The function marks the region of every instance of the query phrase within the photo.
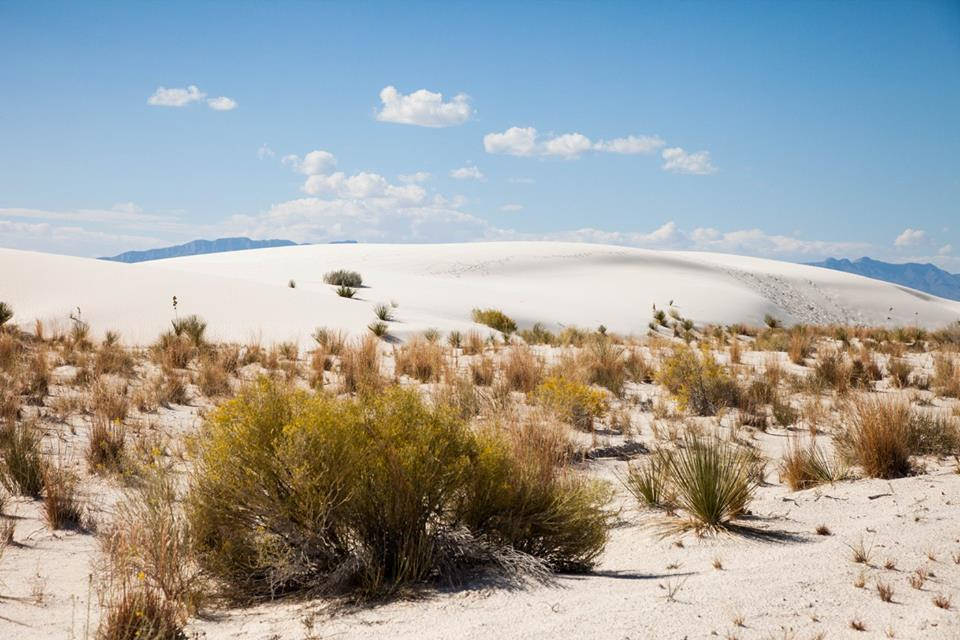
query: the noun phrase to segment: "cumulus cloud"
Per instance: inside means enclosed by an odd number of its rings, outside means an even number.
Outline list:
[[[206,98],[207,94],[203,92],[195,85],[190,85],[185,88],[166,88],[160,85],[153,94],[148,98],[147,103],[152,106],[183,107]],[[225,96],[220,96],[206,100],[208,106],[212,109],[218,111],[227,111],[235,109],[238,105],[234,100]]]
[[[206,93],[200,91],[198,87],[194,85],[190,85],[186,88],[166,88],[160,85],[148,99],[147,104],[155,106],[182,107],[194,102],[201,100],[206,97]]]
[[[420,171],[410,174],[401,174],[396,177],[401,183],[410,184],[421,184],[428,181],[432,178],[432,174],[424,171]]]
[[[701,151],[690,153],[679,147],[668,148],[663,150],[661,155],[664,161],[662,168],[665,170],[677,173],[703,175],[714,173],[717,169],[712,163],[709,151]]]
[[[508,212],[517,212],[523,210],[523,205],[514,203],[509,203],[501,206],[499,211]]]
[[[460,168],[454,169],[449,172],[450,177],[460,180],[484,180],[484,174],[475,166],[466,166]]]
[[[217,111],[227,111],[235,109],[238,106],[236,101],[225,96],[222,96],[214,98],[208,99],[207,103],[210,108]]]
[[[518,156],[552,156],[573,159],[588,151],[624,154],[642,154],[651,153],[665,144],[658,136],[630,136],[594,142],[588,137],[578,132],[541,136],[534,127],[512,127],[501,133],[494,132],[486,134],[483,139],[485,151],[492,154],[504,154]]]
[[[330,152],[322,150],[313,150],[301,158],[297,155],[291,154],[284,156],[281,161],[284,165],[289,166],[294,170],[307,176],[325,174],[334,168],[337,163],[335,156]]]
[[[905,247],[918,245],[926,239],[926,231],[919,229],[906,228],[902,233],[898,235],[893,244],[898,247]]]
[[[468,95],[461,93],[444,103],[442,94],[422,89],[406,95],[402,94],[394,86],[387,86],[379,93],[382,107],[376,116],[378,121],[406,124],[427,127],[446,127],[463,124],[470,118],[473,112]]]

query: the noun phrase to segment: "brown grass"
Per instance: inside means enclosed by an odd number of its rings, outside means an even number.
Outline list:
[[[86,455],[88,463],[92,471],[96,473],[109,473],[122,471],[124,463],[127,434],[127,428],[121,420],[108,420],[105,415],[98,414],[93,417],[90,429]]]
[[[406,375],[422,382],[439,382],[446,369],[446,359],[445,349],[440,345],[418,336],[395,351],[395,360],[396,372],[401,375]]]
[[[49,527],[54,530],[69,529],[84,529],[83,511],[77,495],[77,485],[79,480],[75,474],[59,466],[49,466],[45,474],[43,502],[45,519]]]
[[[533,352],[531,348],[525,345],[514,345],[508,351],[502,366],[503,377],[507,386],[512,390],[528,393],[532,392],[542,380],[543,374],[543,363]]]
[[[791,362],[800,365],[804,365],[806,359],[812,351],[814,338],[806,326],[800,325],[791,330],[789,344],[787,352]]]
[[[343,389],[347,392],[370,391],[381,388],[384,383],[381,372],[381,361],[377,340],[371,336],[367,335],[359,341],[344,346],[341,353],[339,370],[342,380]]]

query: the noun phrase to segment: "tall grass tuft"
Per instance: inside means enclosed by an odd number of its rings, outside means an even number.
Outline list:
[[[0,430],[0,481],[6,489],[13,493],[34,498],[41,497],[44,485],[44,478],[48,464],[42,453],[41,444],[41,432],[34,422],[12,423]]]
[[[791,490],[796,491],[827,483],[833,483],[846,477],[846,471],[843,467],[833,460],[812,440],[805,446],[795,439],[791,439],[786,452],[780,462],[780,474],[781,480],[787,483]]]
[[[860,399],[852,404],[842,428],[835,438],[838,449],[847,461],[861,467],[864,473],[871,477],[886,478],[897,478],[910,474],[913,468],[911,459],[912,423],[911,409],[906,403],[879,399]]]

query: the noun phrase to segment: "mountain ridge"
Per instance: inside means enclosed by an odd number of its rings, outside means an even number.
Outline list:
[[[128,263],[135,263],[177,257],[214,253],[297,245],[293,241],[282,239],[254,240],[247,237],[226,237],[213,240],[197,239],[183,244],[144,250],[123,252],[114,256],[97,258],[103,260]]]
[[[864,256],[855,260],[844,258],[828,258],[824,261],[807,263],[805,264],[864,276],[905,286],[944,298],[960,301],[960,274],[952,274],[930,263],[889,263]]]

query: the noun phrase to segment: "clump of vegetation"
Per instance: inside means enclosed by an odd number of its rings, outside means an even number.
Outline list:
[[[481,309],[476,308],[472,312],[472,318],[474,322],[485,325],[505,334],[510,334],[517,330],[517,325],[512,319],[501,311],[493,308]]]
[[[386,338],[389,333],[389,326],[385,322],[381,321],[376,321],[369,324],[368,327],[369,331],[375,336],[379,338]]]
[[[591,431],[595,418],[601,418],[608,410],[606,395],[603,391],[569,379],[557,376],[552,376],[545,379],[536,389],[532,395],[539,404],[556,413],[559,418],[581,430]]]
[[[614,344],[609,337],[600,335],[590,343],[584,355],[584,362],[589,382],[606,388],[618,397],[622,395],[628,376],[623,347]]]
[[[689,411],[696,415],[704,416],[715,415],[720,408],[739,406],[739,388],[736,382],[715,359],[710,352],[705,349],[699,354],[687,345],[676,345],[671,355],[664,360],[657,374],[657,381],[668,389],[676,398],[681,410]]]
[[[374,314],[380,321],[389,322],[395,320],[392,309],[388,304],[379,303],[374,306]]]
[[[57,467],[49,466],[44,477],[44,493],[43,498],[45,519],[49,527],[54,530],[83,528],[83,512],[77,494],[78,478],[73,472]]]
[[[356,289],[344,285],[340,285],[336,290],[338,296],[350,299],[354,297],[356,293]]]
[[[363,283],[361,274],[359,272],[342,269],[326,272],[323,277],[324,282],[328,284],[342,287],[357,288],[361,287]]]
[[[111,420],[102,415],[95,415],[91,425],[87,450],[87,460],[92,470],[97,473],[122,471],[125,458],[125,448],[127,433],[126,427],[121,420]]]
[[[764,322],[768,328],[773,329],[780,328],[781,324],[780,320],[768,313],[763,318]]]
[[[439,381],[442,373],[445,369],[445,355],[443,347],[419,337],[415,338],[395,352],[395,365],[397,373],[410,376],[422,382]]]
[[[0,481],[7,490],[13,493],[39,499],[42,493],[47,465],[41,449],[41,432],[34,422],[12,423],[0,430]]]
[[[331,355],[335,356],[339,355],[346,341],[346,337],[342,331],[329,329],[324,327],[318,327],[312,335],[313,339]]]
[[[493,359],[483,356],[477,360],[470,363],[470,372],[473,383],[479,386],[489,386],[493,383],[495,375],[495,369]]]
[[[804,365],[806,359],[811,353],[813,346],[813,337],[807,327],[803,325],[799,325],[791,331],[788,351],[788,355],[792,363],[800,365]]]
[[[8,323],[14,316],[14,312],[11,306],[7,302],[0,301],[0,327],[2,327]]]
[[[543,376],[543,366],[541,361],[527,345],[516,345],[511,347],[506,357],[503,367],[503,375],[504,381],[509,389],[529,393],[536,388]]]
[[[672,510],[674,501],[670,493],[669,478],[669,466],[667,462],[670,452],[662,451],[652,455],[638,465],[628,464],[627,473],[623,480],[625,486],[639,503],[649,508]]]
[[[369,336],[356,343],[344,346],[341,352],[339,368],[343,383],[344,390],[348,392],[369,391],[379,389],[383,383],[381,372],[381,361],[376,340]]]
[[[171,321],[173,328],[174,335],[178,337],[187,337],[194,348],[198,350],[203,349],[206,345],[205,332],[206,334],[207,324],[203,319],[196,315],[190,315],[182,318],[178,318]]]
[[[792,439],[780,463],[780,478],[794,491],[802,490],[825,483],[833,483],[844,478],[847,471],[828,457],[826,453],[812,440],[805,446]]]
[[[234,597],[245,601],[287,594],[347,591],[360,595],[387,595],[412,584],[455,579],[469,566],[510,566],[506,558],[530,557],[527,566],[570,569],[588,567],[605,544],[609,515],[603,506],[609,495],[596,484],[548,466],[537,465],[498,430],[470,430],[450,409],[425,405],[415,391],[396,388],[359,399],[338,399],[288,390],[263,379],[258,384],[222,406],[210,417],[198,442],[198,460],[187,497],[188,515],[199,563]]]
[[[681,520],[669,524],[668,530],[692,530],[700,534],[722,531],[731,527],[733,521],[745,513],[763,474],[759,469],[761,463],[755,453],[744,447],[717,438],[686,435],[679,447],[668,454],[661,454],[676,506],[686,514]]]
[[[814,367],[814,383],[821,388],[831,388],[841,395],[845,394],[851,386],[852,367],[846,362],[842,352],[834,349],[820,351]]]

